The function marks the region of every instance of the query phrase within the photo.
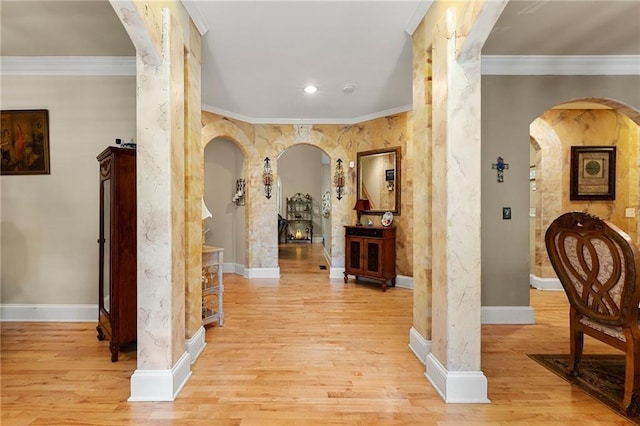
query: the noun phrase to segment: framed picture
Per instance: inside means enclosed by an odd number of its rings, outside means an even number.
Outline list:
[[[570,200],[615,200],[616,157],[616,147],[612,146],[571,146],[571,153],[570,196]]]
[[[1,110],[0,115],[1,143],[1,152],[0,175],[23,175],[50,174],[49,155],[49,133],[48,110]]]
[[[387,169],[389,170],[385,170],[385,180],[388,181],[393,181],[395,178],[395,170],[393,169]]]

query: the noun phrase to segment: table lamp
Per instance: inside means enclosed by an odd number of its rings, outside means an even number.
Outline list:
[[[371,208],[370,201],[367,199],[357,199],[356,203],[353,209],[356,210],[357,214],[357,221],[356,226],[362,226],[361,221],[361,216],[363,211],[371,210],[369,209]]]

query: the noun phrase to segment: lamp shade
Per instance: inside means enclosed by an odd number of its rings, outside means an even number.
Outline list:
[[[202,201],[202,220],[204,220],[212,216],[211,212],[208,209],[206,205],[203,196]]]
[[[370,210],[371,207],[370,202],[368,199],[357,199],[356,203],[353,209],[353,210],[360,211]]]

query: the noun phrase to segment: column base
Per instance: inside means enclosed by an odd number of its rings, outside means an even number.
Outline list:
[[[131,395],[128,400],[129,402],[148,401],[173,401],[192,374],[190,370],[190,363],[191,357],[186,351],[180,358],[171,370],[143,370],[137,369],[131,377]]]
[[[204,326],[201,326],[191,338],[185,341],[185,348],[191,359],[190,361],[192,365],[197,359],[203,351],[206,345],[205,338],[205,331]]]
[[[455,371],[449,372],[431,353],[427,356],[426,363],[426,371],[425,375],[430,382],[446,403],[491,403],[487,396],[487,379],[481,371]]]

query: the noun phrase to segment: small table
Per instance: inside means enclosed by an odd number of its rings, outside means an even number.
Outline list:
[[[217,321],[219,326],[223,326],[224,319],[223,304],[223,293],[224,289],[223,282],[223,248],[203,245],[202,248],[202,311],[203,325],[207,325]]]

